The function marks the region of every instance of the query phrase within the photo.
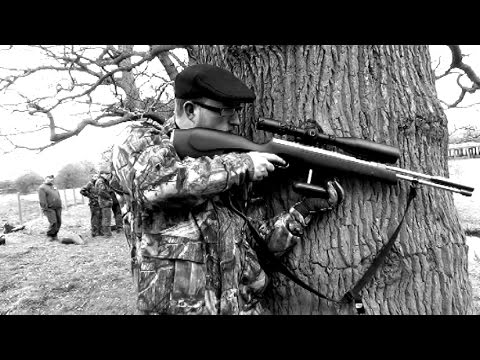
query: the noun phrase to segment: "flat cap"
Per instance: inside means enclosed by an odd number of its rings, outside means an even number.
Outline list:
[[[252,102],[255,98],[254,92],[247,87],[244,83],[230,72],[224,69],[208,64],[196,64],[186,68],[175,77],[175,97],[181,99],[187,100],[202,97],[206,97],[216,101],[227,102]]]

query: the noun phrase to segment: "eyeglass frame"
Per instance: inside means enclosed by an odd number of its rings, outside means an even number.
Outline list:
[[[226,116],[231,116],[236,112],[238,115],[238,112],[242,110],[244,108],[242,106],[234,107],[229,107],[221,108],[215,107],[199,102],[191,100],[192,103],[197,105],[201,107],[214,112],[218,114],[223,117]],[[224,109],[225,110],[233,110],[232,114],[223,114]]]

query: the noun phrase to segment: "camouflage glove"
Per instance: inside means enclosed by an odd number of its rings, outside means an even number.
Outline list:
[[[307,198],[293,206],[290,211],[294,218],[304,226],[306,226],[308,222],[308,217],[319,212],[324,212],[332,209],[336,206],[341,203],[344,197],[344,191],[343,189],[336,179],[327,182],[326,187],[328,194],[328,199],[318,198]],[[297,216],[301,214],[301,217]]]

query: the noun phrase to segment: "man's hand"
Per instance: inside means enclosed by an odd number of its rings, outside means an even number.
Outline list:
[[[295,205],[291,208],[290,212],[294,217],[298,221],[304,226],[307,224],[304,220],[310,215],[320,212],[322,212],[333,209],[336,206],[341,203],[344,197],[344,191],[340,184],[335,180],[327,181],[326,188],[329,196],[328,199],[316,198],[307,198],[299,203]],[[298,215],[298,213],[302,215],[300,218]]]
[[[254,165],[254,169],[253,180],[257,181],[262,179],[268,176],[269,172],[275,171],[275,164],[285,166],[286,162],[283,159],[276,155],[271,153],[257,152],[249,152],[248,154],[251,158]]]

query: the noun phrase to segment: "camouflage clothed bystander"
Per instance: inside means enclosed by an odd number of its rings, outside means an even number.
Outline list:
[[[91,216],[91,231],[92,237],[103,235],[101,228],[101,224],[102,218],[101,210],[98,201],[98,195],[95,187],[95,183],[98,178],[98,175],[93,175],[91,179],[85,186],[80,189],[80,194],[88,198],[89,200],[89,204]]]
[[[112,236],[111,230],[112,210],[113,201],[111,197],[110,191],[111,191],[108,180],[104,177],[107,173],[101,171],[99,177],[95,183],[95,187],[97,194],[98,203],[100,208],[102,218],[101,219],[101,230],[103,235],[108,237]]]

